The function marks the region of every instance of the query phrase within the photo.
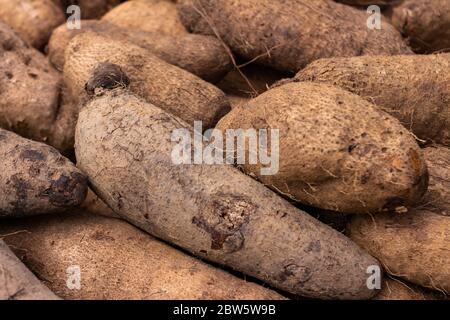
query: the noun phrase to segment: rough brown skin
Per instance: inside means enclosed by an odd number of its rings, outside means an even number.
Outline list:
[[[264,184],[297,201],[314,207],[346,213],[374,213],[384,210],[396,210],[416,204],[426,191],[428,183],[428,175],[423,155],[413,136],[395,119],[359,97],[336,87],[308,82],[287,84],[270,90],[229,113],[218,123],[217,128],[223,132],[228,129],[278,129],[280,137],[279,172],[274,175],[261,176],[261,164],[252,165],[247,162],[243,167],[246,172],[257,177]]]
[[[436,300],[437,298],[435,295],[427,291],[422,288],[395,278],[386,278],[382,285],[382,289],[378,295],[373,300],[390,300],[388,301],[397,300],[406,300],[410,301],[415,300]]]
[[[43,217],[39,219],[21,219],[0,227],[0,233],[13,233],[24,229],[28,232],[14,234],[5,238],[21,258],[40,278],[45,279],[47,285],[62,298],[82,300],[96,299],[105,300],[131,299],[142,300],[159,300],[174,299],[195,300],[199,299],[212,300],[279,300],[284,298],[275,292],[250,282],[242,280],[226,272],[208,265],[161,242],[123,221],[87,214],[78,213],[56,217]],[[80,266],[81,272],[81,290],[68,290],[66,282],[68,278],[67,268],[74,265]]]
[[[450,217],[439,215],[423,209],[417,209],[405,214],[384,214],[371,217],[357,214],[348,225],[348,231],[350,238],[380,260],[388,273],[405,279],[411,282],[425,287],[443,292],[450,293],[450,256],[449,252],[450,222]]]
[[[133,29],[139,31],[153,32],[170,34],[176,36],[188,33],[186,29],[181,22],[177,10],[176,5],[170,1],[162,0],[135,0],[133,1],[127,1],[107,13],[102,19],[123,28]]]
[[[62,70],[64,65],[64,52],[68,45],[71,39],[77,35],[86,31],[90,31],[102,36],[121,41],[131,42],[133,44],[148,50],[163,60],[169,63],[177,66],[196,75],[205,80],[214,82],[222,78],[232,67],[231,59],[220,42],[214,37],[190,34],[185,34],[178,36],[152,32],[145,32],[122,28],[116,26],[106,21],[88,20],[81,20],[82,29],[68,29],[64,24],[54,30],[49,42],[48,51],[49,59],[58,70]]]
[[[435,146],[437,147],[431,147],[424,149],[424,155],[428,166],[430,177],[430,181],[428,191],[422,202],[421,208],[443,215],[450,217],[450,149],[445,147]]]
[[[388,15],[391,16],[392,23],[407,39],[412,48],[417,52],[422,53],[428,53],[440,51],[450,51],[450,2],[447,0],[405,0],[398,5],[392,8]]]
[[[444,145],[450,146],[450,53],[435,55],[418,55],[383,57],[359,57],[324,59],[313,62],[297,74],[294,81],[311,81],[336,85],[356,94],[377,105],[401,121],[404,126],[414,132],[415,135],[424,140],[431,140]]]
[[[9,249],[7,245],[1,240],[1,233],[0,235],[0,300],[58,300],[60,299],[56,296],[35,277]]]
[[[51,0],[55,3],[61,7],[63,11],[67,13],[66,11],[68,7],[72,5],[76,5],[80,7],[81,11],[81,19],[98,19],[114,7],[120,4],[123,0]]]
[[[80,205],[85,199],[87,191],[87,178],[68,160],[62,156],[53,148],[44,144],[25,139],[11,132],[0,129],[0,157],[2,161],[2,169],[0,173],[0,218],[25,216],[56,212]]]
[[[0,127],[17,133],[28,138],[39,141],[47,141],[51,133],[54,122],[57,117],[61,82],[61,77],[42,54],[27,44],[14,32],[7,25],[0,22],[0,120]]]
[[[151,102],[181,118],[191,124],[195,121],[202,120],[205,128],[213,127],[221,117],[229,111],[230,107],[223,92],[214,86],[191,74],[179,68],[166,63],[142,48],[86,32],[75,37],[70,43],[66,51],[66,61],[64,69],[64,79],[71,97],[78,98],[78,103],[86,95],[84,91],[87,82],[98,63],[106,62],[118,64],[128,75],[131,80],[131,91]]]
[[[349,6],[326,0],[305,1],[295,0],[182,0],[179,5],[180,17],[191,32],[203,34],[212,34],[217,33],[232,50],[241,56],[249,60],[259,57],[258,62],[272,67],[282,71],[297,72],[309,63],[320,58],[346,56],[407,54],[411,52],[405,44],[397,30],[386,22],[382,30],[370,30],[367,26],[367,14]],[[210,25],[214,26],[215,32],[212,32]],[[208,20],[202,19],[200,13]]]
[[[89,175],[92,186],[96,193],[120,216],[153,235],[183,248],[201,258],[221,264],[262,280],[275,287],[293,294],[325,299],[368,299],[376,293],[366,287],[368,265],[377,265],[376,261],[342,235],[295,208],[262,185],[230,166],[188,165],[174,165],[171,158],[173,144],[169,141],[173,130],[183,128],[190,130],[189,124],[121,89],[106,92],[102,89],[96,93],[101,94],[82,108],[76,129],[76,154],[80,168]]]
[[[64,15],[61,9],[50,0],[0,0],[0,20],[1,20],[17,32],[18,32],[21,38],[37,49],[42,49],[46,44],[50,36],[53,29],[64,22]]]
[[[187,121],[192,125],[194,121],[202,121],[205,129],[214,126],[221,117],[231,109],[230,105],[224,93],[213,85],[186,71],[162,61],[147,50],[125,42],[103,37],[91,32],[86,32],[73,38],[66,51],[64,73],[64,81],[67,87],[64,95],[60,113],[61,117],[57,122],[62,124],[54,130],[61,133],[52,135],[60,139],[52,145],[57,145],[59,150],[67,151],[74,148],[74,132],[80,106],[87,97],[85,90],[85,85],[95,67],[98,63],[107,62],[115,63],[121,66],[129,75],[132,82],[131,89],[134,93]]]

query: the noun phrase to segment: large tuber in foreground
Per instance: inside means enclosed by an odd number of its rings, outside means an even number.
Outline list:
[[[93,190],[120,216],[153,235],[183,248],[202,258],[221,264],[262,280],[277,288],[287,291],[293,294],[325,299],[366,299],[376,294],[366,283],[369,276],[366,272],[369,267],[378,265],[377,261],[363,251],[346,237],[297,209],[265,187],[231,166],[223,165],[177,165],[172,162],[172,151],[171,134],[177,129],[191,130],[189,124],[153,105],[120,88],[108,90],[108,86],[103,85],[97,90],[92,90],[99,94],[82,108],[76,129],[76,153],[79,167],[88,174]],[[111,73],[106,68],[102,84],[119,82],[126,76],[117,74],[115,80],[110,78]],[[96,68],[96,79],[101,79],[102,65]]]
[[[0,226],[0,234],[5,233],[11,234],[4,240],[14,248],[20,248],[16,253],[56,293],[64,299],[98,299],[115,300],[122,299],[155,300],[177,299],[192,300],[198,299],[241,300],[271,300],[284,298],[275,292],[250,282],[239,279],[224,271],[208,265],[161,242],[123,221],[79,212],[74,212],[63,216],[41,217],[16,220]],[[66,285],[69,279],[78,269],[81,275],[79,291]],[[25,229],[29,232],[24,233],[16,232]]]
[[[358,96],[333,86],[308,82],[287,84],[274,88],[233,110],[220,120],[217,127],[222,133],[229,129],[266,129],[279,130],[279,171],[275,174],[263,175],[261,163],[251,164],[248,156],[242,167],[248,173],[255,176],[266,185],[299,202],[319,208],[346,213],[375,213],[385,210],[403,210],[419,201],[427,190],[428,182],[428,173],[422,153],[413,136],[395,119]],[[245,154],[250,153],[248,142],[245,146]],[[269,148],[270,153],[277,152]]]

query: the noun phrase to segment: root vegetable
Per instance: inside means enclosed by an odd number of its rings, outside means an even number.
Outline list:
[[[180,36],[175,36],[167,34],[152,32],[142,32],[118,27],[106,21],[86,20],[81,21],[82,29],[78,29],[69,30],[64,24],[54,31],[49,42],[49,55],[50,61],[54,64],[57,69],[62,70],[65,62],[64,53],[71,39],[77,35],[84,32],[89,31],[93,32],[101,36],[120,41],[129,42],[148,50],[163,60],[188,71],[206,80],[215,82],[223,77],[232,67],[231,60],[224,48],[218,40],[213,37],[207,36],[187,34]]]
[[[24,40],[37,49],[42,49],[46,44],[51,34],[52,30],[64,22],[64,15],[61,9],[50,0],[0,0],[0,20],[1,20],[17,32]]]
[[[37,219],[22,219],[0,227],[0,232],[13,234],[5,239],[8,243],[23,250],[17,250],[18,255],[38,275],[44,280],[51,289],[65,299],[97,299],[116,300],[120,299],[157,300],[175,299],[192,300],[197,299],[276,300],[284,298],[273,291],[235,277],[228,273],[208,265],[161,242],[123,221],[78,212],[58,217],[44,217]],[[67,284],[74,277],[76,270],[80,271],[79,291],[71,289]],[[27,233],[14,232],[27,229]]]
[[[450,2],[447,0],[404,0],[396,6],[392,8],[390,13],[392,24],[407,38],[409,43],[414,50],[421,53],[427,53],[439,51],[450,51]]]
[[[275,287],[294,294],[318,298],[353,299],[369,298],[377,293],[367,287],[367,267],[377,266],[377,262],[344,236],[297,209],[257,182],[230,166],[214,165],[177,165],[173,163],[171,136],[175,129],[191,129],[187,123],[147,102],[110,83],[120,82],[125,76],[117,73],[112,79],[108,69],[98,65],[95,78],[98,88],[105,89],[82,108],[76,129],[76,154],[80,168],[89,175],[91,184],[97,195],[103,200],[120,216],[153,235],[183,248],[204,259],[225,265],[266,282]]]
[[[118,6],[105,15],[102,20],[107,21],[121,27],[141,31],[163,33],[170,34],[176,36],[188,33],[181,21],[178,15],[177,9],[175,4],[166,0],[134,0],[132,1],[128,1]]]
[[[216,34],[234,51],[241,56],[249,60],[255,60],[259,63],[287,72],[297,72],[309,63],[320,58],[333,57],[341,57],[365,55],[386,55],[407,54],[412,52],[404,42],[400,34],[394,27],[387,23],[383,24],[382,30],[370,30],[367,25],[368,17],[366,13],[352,7],[326,0],[316,0],[311,3],[299,0],[185,0],[180,2],[179,7],[181,19],[191,32],[203,34]]]
[[[372,217],[353,217],[348,226],[348,233],[352,239],[380,260],[388,272],[411,282],[448,294],[450,290],[450,254],[448,250],[448,240],[450,236],[450,216],[445,216],[449,211],[446,178],[450,156],[448,148],[426,148],[425,154],[430,170],[430,193],[426,195],[422,204],[407,214],[401,215],[389,214]]]
[[[104,62],[117,64],[126,72],[132,81],[131,90],[140,96],[181,118],[191,124],[195,121],[203,121],[205,128],[213,127],[216,123],[230,108],[229,104],[223,92],[214,86],[183,70],[166,63],[142,48],[106,38],[90,33],[84,33],[74,37],[66,51],[66,63],[64,69],[64,78],[69,90],[71,97],[81,97],[85,96],[85,85],[97,64]]]
[[[17,217],[57,212],[80,205],[85,200],[87,189],[87,178],[71,162],[62,156],[53,148],[44,144],[25,139],[0,128],[0,156],[2,160],[2,169],[0,173],[0,218],[9,217]]]
[[[30,47],[22,40],[6,25],[0,22],[0,53],[3,57],[0,61],[0,127],[17,133],[27,138],[39,141],[47,141],[51,135],[52,128],[59,111],[59,100],[61,81],[61,76],[51,66],[43,55],[35,49]]]
[[[308,82],[287,84],[274,88],[243,105],[234,109],[218,122],[217,128],[223,132],[229,129],[266,129],[279,130],[279,157],[279,171],[266,176],[262,171],[264,167],[259,160],[256,164],[250,163],[248,156],[242,167],[248,173],[256,177],[266,185],[294,200],[314,207],[346,213],[374,213],[384,210],[402,210],[417,203],[427,190],[428,174],[421,150],[410,133],[395,119],[358,96],[336,87]],[[249,143],[244,146],[244,155],[250,154]],[[277,150],[268,149],[268,153],[273,155]]]
[[[430,177],[429,189],[422,202],[421,208],[443,215],[450,216],[450,149],[445,147],[437,146],[424,149],[424,153],[427,163],[429,169]]]
[[[63,155],[69,155],[73,154],[74,142],[74,129],[76,125],[77,117],[79,109],[79,104],[78,97],[73,97],[70,95],[66,85],[63,85],[61,92],[60,105],[55,120],[54,124],[51,130],[49,138],[46,142],[60,151]]]
[[[347,228],[351,239],[380,260],[388,273],[405,279],[411,282],[425,287],[443,292],[450,292],[450,255],[448,251],[448,240],[450,236],[450,217],[442,216],[426,210],[417,209],[403,215],[393,214],[384,214],[373,217],[358,215],[353,218]]]
[[[298,73],[294,81],[311,81],[336,85],[356,94],[377,105],[401,121],[404,126],[414,132],[419,138],[434,141],[438,143],[450,146],[450,76],[450,53],[435,55],[419,55],[384,57],[385,56],[323,59],[314,62]]]

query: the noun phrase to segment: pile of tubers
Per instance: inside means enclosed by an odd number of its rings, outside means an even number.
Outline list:
[[[450,2],[446,0],[313,0],[126,0],[65,1],[61,0],[0,0],[0,234],[0,299],[132,299],[283,300],[304,298],[330,300],[446,300],[450,292]],[[371,28],[368,19],[379,19],[380,28]],[[366,10],[368,6],[380,8],[380,15]],[[241,141],[230,133],[245,133]],[[275,169],[267,171],[268,159]],[[259,133],[253,142],[250,132]]]

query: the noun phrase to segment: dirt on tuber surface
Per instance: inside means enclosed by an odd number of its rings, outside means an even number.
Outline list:
[[[405,127],[411,131],[420,139],[450,146],[450,81],[450,52],[445,54],[425,55],[391,56],[393,57],[376,56],[324,59],[313,62],[297,74],[293,80],[289,79],[280,83],[295,81],[310,81],[334,85],[356,94],[375,104],[402,122]]]
[[[153,235],[181,247],[199,257],[217,263],[225,265],[266,282],[276,288],[298,295],[326,299],[362,299],[372,297],[376,292],[366,287],[367,266],[377,265],[376,261],[338,232],[322,224],[305,213],[297,209],[265,187],[231,166],[215,165],[178,165],[173,162],[171,136],[174,129],[191,130],[189,124],[121,88],[101,86],[95,97],[82,108],[76,130],[76,153],[79,167],[88,174],[93,190],[120,216]],[[101,74],[103,67],[99,65],[97,74]],[[111,74],[105,69],[105,78]],[[117,75],[116,80],[124,76]]]
[[[265,174],[261,162],[252,165],[247,157],[241,166],[246,173],[256,177],[267,186],[298,202],[318,208],[346,213],[376,213],[381,211],[404,210],[420,201],[428,187],[428,173],[422,152],[412,135],[394,118],[358,96],[333,86],[308,82],[286,84],[272,89],[233,110],[220,120],[216,128],[223,133],[230,129],[254,129],[279,130],[279,147],[275,144],[267,148],[267,153],[279,154],[279,168],[277,172]],[[251,142],[243,145],[244,154],[250,154]]]
[[[64,211],[82,204],[86,196],[87,190],[87,177],[55,149],[47,145],[26,139],[6,130],[0,129],[0,156],[2,160],[2,169],[0,173],[0,218],[19,217]]]
[[[232,67],[231,59],[221,43],[215,37],[190,34],[185,34],[178,36],[156,32],[147,32],[117,27],[117,26],[106,21],[88,20],[81,20],[82,29],[68,29],[66,25],[63,25],[54,30],[49,42],[48,51],[49,59],[58,70],[63,70],[65,61],[64,54],[69,42],[77,35],[89,31],[104,37],[133,44],[141,47],[149,51],[168,63],[172,64],[192,73],[207,81],[215,82],[221,79]]]
[[[15,250],[20,258],[56,293],[64,299],[105,300],[194,300],[198,299],[213,300],[282,300],[286,298],[273,291],[253,283],[242,280],[224,271],[209,265],[161,242],[151,236],[121,220],[102,217],[82,212],[73,212],[66,215],[16,220],[0,225],[0,234],[10,233],[5,239]],[[73,290],[68,284],[77,285],[76,279],[70,277],[75,275],[76,270],[80,271],[79,290]],[[28,232],[17,232],[21,230]]]
[[[397,30],[388,23],[384,23],[382,30],[370,30],[367,26],[367,14],[355,8],[328,0],[306,1],[296,0],[182,0],[178,4],[181,19],[186,27],[192,32],[202,34],[215,35],[225,43],[240,56],[248,60],[255,60],[259,63],[286,72],[297,72],[311,62],[320,58],[335,57],[344,57],[366,55],[392,55],[412,53]]]

